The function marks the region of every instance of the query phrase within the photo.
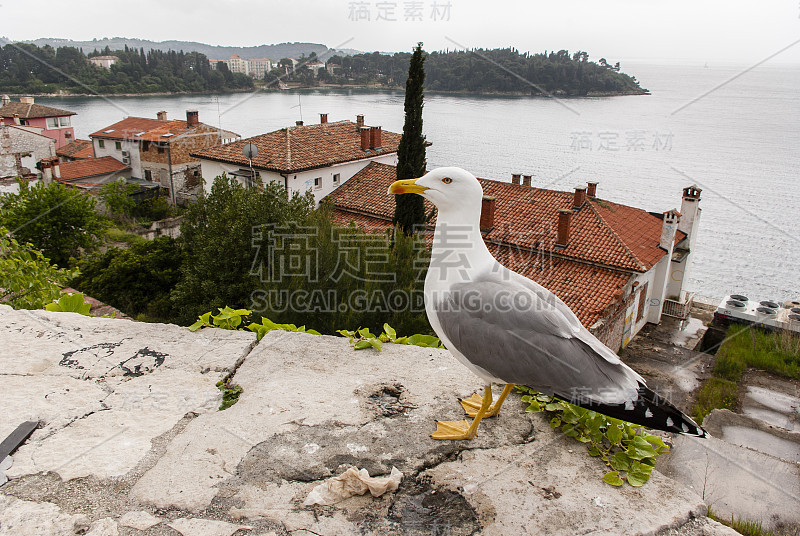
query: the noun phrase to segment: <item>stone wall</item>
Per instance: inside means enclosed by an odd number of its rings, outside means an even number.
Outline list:
[[[36,162],[42,159],[55,156],[55,142],[51,139],[26,129],[4,124],[0,129],[0,178],[22,176],[36,171],[31,169],[26,173],[22,165],[22,157],[30,153]]]

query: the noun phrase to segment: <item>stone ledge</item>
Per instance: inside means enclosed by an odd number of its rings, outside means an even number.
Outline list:
[[[499,418],[486,420],[474,442],[443,442],[430,439],[436,419],[463,419],[458,400],[481,388],[480,382],[444,350],[385,344],[382,351],[353,351],[344,338],[272,332],[253,348],[253,334],[208,330],[192,333],[180,327],[0,308],[0,335],[11,343],[0,348],[0,389],[21,391],[20,397],[0,401],[9,424],[34,417],[44,424],[15,455],[9,482],[0,489],[0,534],[14,534],[15,523],[25,518],[30,534],[73,534],[77,526],[89,534],[138,534],[132,526],[147,526],[141,534],[255,534],[283,534],[300,529],[323,534],[507,534],[511,532],[559,534],[694,534],[695,518],[704,519],[705,507],[698,495],[657,472],[643,488],[612,488],[601,481],[605,465],[585,454],[583,446],[551,430],[544,416],[526,414],[518,396],[512,395]],[[302,502],[314,486],[352,465],[367,468],[373,476],[388,473],[394,465],[406,474],[399,491],[380,497],[358,496],[329,507],[302,507]],[[118,364],[143,347],[166,356],[158,366],[139,368],[140,376],[126,375]],[[213,383],[228,373],[244,390],[237,404],[224,411],[216,411],[218,395]],[[78,349],[121,341],[125,342],[85,362],[85,369],[72,369],[62,356]],[[702,534],[728,534],[706,522]]]

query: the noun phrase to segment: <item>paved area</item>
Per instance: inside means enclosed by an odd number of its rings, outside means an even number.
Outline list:
[[[643,488],[613,488],[603,483],[604,464],[586,455],[582,445],[552,430],[543,416],[523,413],[524,404],[513,394],[499,418],[487,420],[473,442],[442,442],[429,439],[436,419],[456,420],[464,417],[457,400],[477,390],[481,383],[444,350],[385,344],[383,351],[353,351],[344,338],[273,332],[257,344],[254,334],[211,329],[193,333],[179,327],[38,311],[15,311],[0,305],[0,413],[0,436],[5,437],[20,421],[37,420],[41,425],[14,455],[8,482],[0,488],[0,535],[149,535],[218,536],[312,534],[598,534],[729,535],[732,531],[705,518],[705,504],[696,492],[657,472]],[[302,506],[312,488],[352,466],[367,469],[371,475],[388,475],[394,466],[405,474],[398,491],[380,497],[356,496],[332,506]],[[236,405],[218,412],[220,393],[214,385],[227,376],[245,389]]]

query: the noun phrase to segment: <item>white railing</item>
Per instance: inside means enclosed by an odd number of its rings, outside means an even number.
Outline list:
[[[687,293],[683,293],[682,299],[684,300],[678,301],[665,298],[662,311],[662,315],[684,320],[688,318],[694,297],[694,293]]]

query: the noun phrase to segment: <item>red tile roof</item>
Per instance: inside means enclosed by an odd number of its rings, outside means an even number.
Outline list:
[[[597,199],[588,199],[582,208],[572,216],[569,242],[566,248],[555,248],[558,208],[572,208],[574,193],[548,190],[479,178],[486,194],[496,198],[494,227],[483,235],[491,252],[505,266],[538,282],[560,297],[576,314],[586,327],[590,327],[620,300],[623,288],[630,280],[632,273],[648,271],[666,253],[659,247],[662,219],[643,210]],[[353,224],[369,232],[379,232],[390,228],[394,210],[394,198],[386,193],[389,185],[396,179],[396,167],[372,162],[324,199],[334,204],[334,222],[338,224]],[[426,213],[436,209],[426,200]],[[676,242],[686,237],[680,232]]]
[[[4,106],[0,107],[0,117],[9,118],[13,118],[14,114],[18,114],[21,119],[28,119],[58,117],[76,115],[76,112],[69,111],[39,104],[32,104],[17,102],[10,102]]]
[[[484,235],[485,239],[518,247],[540,250],[559,256],[631,271],[646,272],[666,253],[659,247],[662,219],[644,210],[594,198],[588,198],[582,208],[572,215],[568,245],[563,248],[555,247],[555,240],[559,209],[573,208],[573,193],[549,190],[479,178],[485,193],[496,198],[494,227]],[[396,178],[396,167],[372,162],[325,198],[339,210],[360,213],[391,222],[394,212],[394,198],[386,194],[388,187]],[[426,201],[426,214],[435,208]],[[686,236],[679,232],[675,242],[682,240]]]
[[[92,142],[89,140],[76,139],[68,144],[56,150],[56,155],[58,156],[75,159],[81,159],[94,158]]]
[[[192,153],[194,157],[246,166],[250,164],[242,153],[242,149],[246,143],[254,143],[258,149],[258,154],[253,160],[253,168],[284,173],[290,173],[383,155],[396,153],[401,135],[388,131],[382,131],[382,148],[365,151],[361,149],[361,137],[356,124],[346,120],[342,121],[300,126],[294,126],[224,145],[220,145]]]
[[[91,134],[90,138],[102,138],[107,139],[141,141],[139,140],[167,143],[174,137],[191,131],[194,127],[188,127],[185,120],[163,120],[135,117],[129,117]],[[163,134],[170,134],[168,137]]]
[[[131,168],[110,156],[99,158],[95,158],[72,161],[59,164],[61,177],[56,181],[74,181],[80,179],[84,179],[96,176],[122,172]]]

